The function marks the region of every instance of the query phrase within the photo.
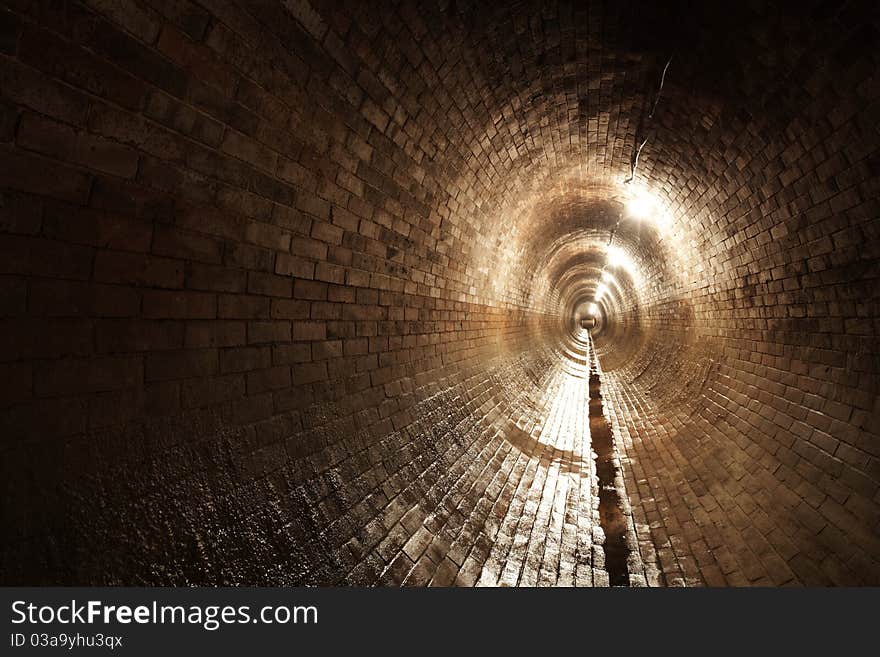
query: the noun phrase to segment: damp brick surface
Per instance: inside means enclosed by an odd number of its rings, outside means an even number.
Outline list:
[[[653,2],[415,2],[180,0],[0,1],[0,406],[0,582],[4,584],[325,585],[610,585],[589,416],[589,351],[579,345],[572,319],[596,293],[603,271],[614,273],[592,338],[611,435],[630,586],[880,584],[880,283],[880,143],[877,26],[871,3],[799,3],[797,8],[698,6],[678,21]],[[609,270],[605,246],[632,190],[649,190],[669,221],[622,221],[612,238],[621,262]],[[632,185],[625,187],[638,128],[671,50],[675,51]]]

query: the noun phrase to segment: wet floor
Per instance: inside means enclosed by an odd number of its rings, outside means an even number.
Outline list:
[[[627,569],[626,518],[621,509],[619,492],[614,486],[617,474],[612,432],[602,413],[601,384],[600,375],[589,347],[589,334],[582,330],[569,346],[564,362],[546,387],[547,395],[540,401],[539,414],[543,419],[531,432],[531,448],[519,454],[520,476],[511,501],[480,575],[479,584],[491,586],[577,585],[582,586],[627,586],[629,582]]]

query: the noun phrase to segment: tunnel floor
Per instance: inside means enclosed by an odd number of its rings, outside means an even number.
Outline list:
[[[504,474],[487,487],[479,503],[492,506],[474,549],[460,570],[447,558],[431,573],[422,565],[414,568],[406,575],[404,583],[417,583],[497,586],[629,586],[627,522],[620,505],[622,479],[616,476],[616,454],[611,433],[602,414],[601,405],[591,405],[591,393],[599,401],[597,372],[595,358],[591,356],[589,332],[583,330],[571,338],[537,399],[530,400],[533,410],[501,439],[514,446],[498,471]],[[590,430],[603,432],[601,447],[593,443]],[[640,572],[634,575],[633,582],[645,582]]]
[[[807,514],[769,469],[755,466],[745,448],[724,438],[732,420],[716,408],[714,417],[696,409],[665,407],[655,386],[603,372],[588,330],[581,330],[556,352],[538,394],[528,400],[529,412],[499,431],[491,444],[497,460],[487,464],[480,478],[492,480],[484,489],[475,484],[465,495],[478,499],[468,520],[477,536],[470,553],[442,555],[443,531],[433,532],[429,521],[415,535],[424,545],[419,549],[412,540],[401,550],[408,558],[393,561],[383,574],[383,581],[409,584],[503,586],[778,586],[832,581],[817,565],[829,558],[835,546],[826,533],[812,534],[790,520]],[[681,379],[666,388],[674,391],[688,383]]]
[[[586,340],[578,340],[568,355],[570,359],[560,366],[546,389],[546,394],[537,404],[542,423],[531,432],[539,447],[530,453],[521,454],[505,487],[512,500],[501,522],[487,526],[490,535],[494,534],[494,544],[480,575],[479,584],[492,586],[577,585],[589,584],[604,575],[595,572],[592,551],[596,523],[594,470],[590,456],[591,447],[588,416],[588,348]]]

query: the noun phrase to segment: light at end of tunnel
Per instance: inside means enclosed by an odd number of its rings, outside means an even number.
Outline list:
[[[599,308],[597,304],[595,303],[591,303],[588,308],[588,311],[590,315],[594,317],[598,316],[599,312]]]

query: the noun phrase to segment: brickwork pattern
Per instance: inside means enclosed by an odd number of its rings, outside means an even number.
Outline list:
[[[651,37],[665,28],[657,3],[503,3],[325,0],[125,0],[1,1],[0,21],[0,478],[3,482],[0,569],[6,584],[605,584],[597,519],[577,342],[568,336],[574,309],[595,292],[644,100],[670,45]],[[820,3],[800,9],[810,21],[748,9],[737,43],[689,40],[695,56],[678,59],[636,181],[662,198],[674,220],[668,233],[626,224],[615,239],[639,275],[620,273],[596,341],[627,499],[632,584],[877,584],[880,523],[880,354],[878,350],[878,98],[876,27],[856,1],[834,12]],[[704,7],[693,20],[717,24],[729,19]]]

